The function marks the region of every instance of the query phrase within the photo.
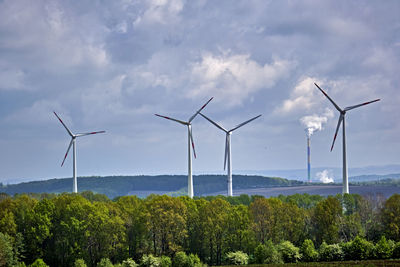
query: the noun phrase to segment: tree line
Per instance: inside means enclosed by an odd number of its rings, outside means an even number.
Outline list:
[[[110,200],[107,196],[86,191],[78,194],[18,194],[11,197],[6,194],[0,194],[0,266],[24,266],[42,261],[51,266],[77,266],[79,262],[88,266],[112,266],[112,263],[121,265],[128,262],[147,266],[200,266],[204,263],[209,265],[292,262],[400,258],[400,195],[396,194],[387,199],[379,196],[363,196],[352,194],[323,197],[309,194],[265,198],[261,196],[242,195],[237,197],[211,196],[191,199],[185,196],[177,197],[162,195],[151,195],[143,199],[133,196],[124,196]]]

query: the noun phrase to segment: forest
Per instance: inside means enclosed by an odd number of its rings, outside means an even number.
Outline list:
[[[186,190],[187,186],[187,175],[158,175],[154,176],[146,175],[140,175],[136,176],[107,176],[101,177],[97,176],[87,177],[78,177],[78,188],[82,191],[88,190],[106,195],[110,198],[114,198],[118,196],[129,195],[135,192],[135,195],[140,195],[140,191],[151,191],[172,192]],[[71,191],[72,183],[72,178],[62,178],[60,179],[53,179],[27,182],[16,184],[4,185],[0,183],[0,191],[10,195],[19,194],[27,192],[38,193],[59,193]],[[275,177],[269,177],[254,175],[233,175],[234,183],[234,189],[256,188],[265,187],[288,186],[303,185],[304,183],[295,180],[291,180]],[[195,195],[201,195],[214,192],[226,191],[226,175],[194,175],[193,179]]]
[[[12,196],[0,192],[0,266],[173,266],[238,265],[271,263],[312,262],[400,258],[400,194],[395,194],[386,199],[378,195],[363,196],[351,194],[323,197],[317,195],[299,194],[267,198],[256,196],[243,195],[235,197],[214,196],[189,198],[185,196],[175,197],[164,195],[151,195],[146,198],[131,196],[117,197],[111,200],[105,195],[87,191],[77,194],[16,194]]]

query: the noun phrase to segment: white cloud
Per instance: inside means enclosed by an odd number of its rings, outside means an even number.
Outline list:
[[[217,56],[208,53],[203,55],[200,62],[194,63],[192,67],[188,92],[187,96],[191,98],[214,95],[217,101],[223,101],[226,105],[231,106],[240,105],[244,100],[248,98],[254,93],[260,90],[273,87],[280,78],[287,76],[292,66],[289,61],[283,60],[276,60],[269,64],[260,65],[256,61],[252,60],[248,54],[227,55]]]
[[[281,106],[278,107],[275,111],[275,113],[281,113],[285,114],[290,113],[297,111],[308,111],[315,106],[318,101],[318,97],[315,97],[318,92],[316,87],[313,82],[315,82],[320,85],[321,85],[318,79],[311,77],[306,77],[301,80],[295,87],[291,93],[289,99],[284,100]]]
[[[133,23],[134,27],[135,26],[150,24],[166,24],[175,23],[179,21],[179,14],[183,9],[184,5],[184,1],[180,0],[148,0],[144,2],[146,6],[145,10],[142,15],[137,18]]]

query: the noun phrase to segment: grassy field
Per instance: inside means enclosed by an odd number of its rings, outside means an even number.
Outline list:
[[[357,261],[353,261],[331,262],[323,262],[303,263],[299,263],[277,264],[265,264],[259,265],[261,264],[247,265],[241,265],[242,267],[246,266],[257,267],[280,267],[285,266],[308,267],[310,266],[315,267],[323,267],[321,266],[338,267],[350,266],[355,267],[372,267],[376,266],[381,267],[391,267],[400,266],[400,259],[396,259],[398,260],[375,260]],[[223,265],[225,266],[220,266],[223,267],[238,267],[238,265]]]

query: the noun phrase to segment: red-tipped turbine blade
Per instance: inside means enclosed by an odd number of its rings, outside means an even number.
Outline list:
[[[226,165],[228,153],[229,141],[228,142],[229,138],[229,134],[227,132],[226,137],[225,151],[224,162],[224,170],[226,169]]]
[[[262,116],[261,114],[248,120],[238,125],[229,131],[230,132],[231,132],[245,125],[246,124],[247,124],[252,121],[260,117],[261,116]]]
[[[190,134],[191,143],[193,150],[194,157],[196,158],[195,146],[194,143],[192,134],[192,130],[190,127],[189,136]]]
[[[72,132],[71,132],[61,119],[56,113],[56,112],[53,111],[53,112],[55,115],[59,120],[65,128],[71,137],[73,136]]]
[[[352,106],[347,107],[343,110],[347,111],[352,109],[357,108],[361,106],[362,106],[373,103],[379,101],[380,101],[380,99],[376,99],[371,101],[370,101],[360,104]]]
[[[213,98],[214,97],[211,97],[196,113],[190,117],[189,122],[189,123],[202,111]]]
[[[326,92],[315,83],[314,83],[317,88],[322,92],[335,107],[339,112],[342,112],[341,108],[332,100]]]
[[[63,160],[61,166],[62,167],[68,154],[73,142],[73,139],[71,139],[71,141],[66,152]]]
[[[105,133],[105,131],[96,131],[94,132],[84,133],[80,133],[76,134],[77,137],[96,134],[103,133]]]
[[[156,116],[164,118],[170,120],[177,122],[184,125],[188,125],[188,122],[186,122],[172,118],[165,116],[157,114],[155,114]]]
[[[215,126],[220,129],[224,131],[225,132],[227,132],[227,130],[226,130],[221,126],[217,124],[217,123],[213,121],[209,118],[203,114],[201,113],[199,113],[199,114]]]
[[[334,137],[333,142],[331,148],[331,150],[332,152],[335,142],[338,132],[340,126],[342,121],[343,121],[344,117],[344,116],[342,113],[339,118],[337,126]]]

